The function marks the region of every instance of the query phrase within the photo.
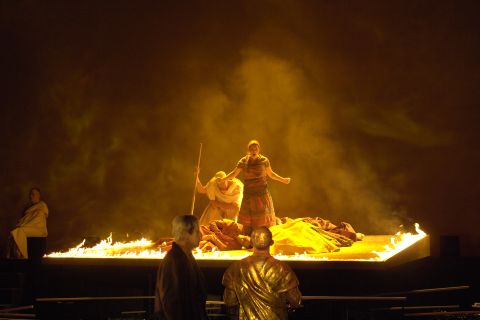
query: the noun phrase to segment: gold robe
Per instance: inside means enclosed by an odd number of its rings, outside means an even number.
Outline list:
[[[260,320],[272,320],[277,319],[282,320],[288,318],[287,301],[287,295],[290,303],[295,307],[300,305],[301,301],[301,294],[298,288],[299,283],[297,277],[289,266],[284,262],[277,260],[265,252],[255,252],[253,255],[233,263],[224,274],[222,282],[225,288],[224,297],[224,301],[228,308],[239,305],[239,319]]]

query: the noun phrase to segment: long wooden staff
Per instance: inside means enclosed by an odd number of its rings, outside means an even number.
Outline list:
[[[194,213],[194,209],[196,192],[196,188],[199,171],[200,164],[202,151],[202,143],[200,143],[199,153],[198,158],[196,170],[194,185],[193,192],[191,208],[190,214],[193,215]]]

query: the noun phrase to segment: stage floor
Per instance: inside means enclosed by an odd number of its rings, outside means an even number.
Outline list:
[[[356,242],[351,247],[343,247],[336,252],[312,254],[280,255],[274,256],[279,259],[287,261],[293,265],[310,268],[323,267],[348,267],[374,269],[388,267],[429,256],[430,252],[429,239],[428,235],[411,239],[394,248],[392,244],[393,235],[366,235],[364,239]],[[106,265],[153,266],[157,265],[162,256],[153,254],[147,255],[107,255],[103,256],[97,250],[94,254],[86,254],[77,256],[62,254],[55,256],[49,255],[43,259],[43,263],[51,265],[60,265],[64,264],[85,265],[99,264]],[[237,250],[233,251],[219,251],[208,253],[197,254],[196,258],[200,266],[209,267],[226,267],[234,260],[238,260],[252,253],[247,250]]]
[[[379,258],[379,255],[374,252],[383,252],[386,246],[390,246],[392,235],[366,235],[364,239],[360,241],[355,242],[352,246],[348,247],[342,247],[339,251],[335,252],[326,253],[310,255],[311,256],[321,258],[325,258],[331,260],[375,260]]]

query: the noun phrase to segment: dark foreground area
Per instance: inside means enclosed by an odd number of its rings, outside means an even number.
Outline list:
[[[299,279],[304,302],[302,308],[291,313],[291,319],[467,319],[480,318],[480,258],[452,257],[426,257],[398,265],[372,268],[358,263],[337,264],[326,262],[313,267],[309,262],[291,264]],[[1,302],[0,319],[148,319],[152,312],[156,270],[156,261],[127,260],[121,261],[109,259],[69,259],[63,260],[39,259],[30,261],[0,260]],[[223,306],[219,301],[222,293],[221,278],[225,269],[225,262],[200,264],[209,284],[209,301],[208,307],[211,319],[225,319]]]

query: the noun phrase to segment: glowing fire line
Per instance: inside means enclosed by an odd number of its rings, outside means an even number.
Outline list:
[[[75,247],[71,248],[65,252],[54,252],[45,256],[48,258],[104,258],[161,259],[165,256],[167,252],[157,248],[153,248],[154,242],[144,238],[126,243],[120,242],[113,243],[112,234],[111,236],[92,247],[84,247],[85,240]],[[276,259],[294,261],[368,261],[375,262],[387,260],[399,252],[404,250],[425,237],[426,233],[420,229],[418,224],[415,224],[417,234],[407,233],[398,233],[390,239],[390,244],[385,246],[382,251],[371,251],[376,257],[368,259],[338,259],[330,257],[323,257],[319,254],[297,253],[293,255],[275,255]],[[203,252],[197,248],[193,252],[196,259],[203,260],[239,260],[251,254],[249,251],[242,250],[232,251],[221,251],[215,250],[211,252]]]
[[[423,230],[421,230],[418,223],[415,223],[415,227],[417,234],[407,233],[402,233],[398,232],[395,236],[390,239],[390,244],[385,246],[383,251],[371,251],[379,256],[379,261],[385,261],[393,256],[399,252],[404,250],[413,244],[422,239],[427,235]]]

